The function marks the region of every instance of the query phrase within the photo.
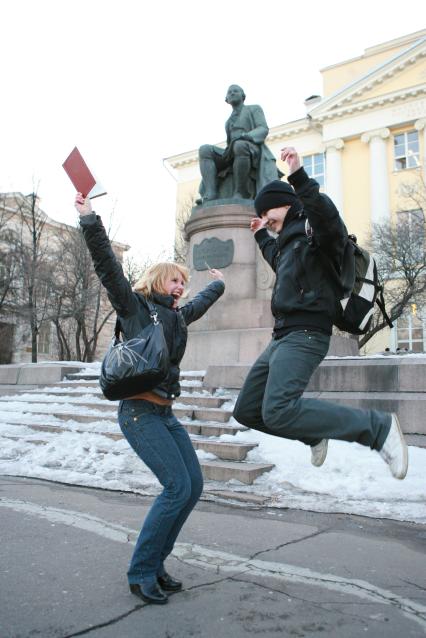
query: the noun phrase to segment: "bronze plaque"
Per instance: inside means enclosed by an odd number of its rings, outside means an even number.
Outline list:
[[[222,269],[228,266],[232,263],[234,254],[234,243],[232,239],[224,241],[220,240],[217,238],[206,238],[199,244],[193,246],[193,262],[195,270],[200,271],[206,270],[210,268]]]

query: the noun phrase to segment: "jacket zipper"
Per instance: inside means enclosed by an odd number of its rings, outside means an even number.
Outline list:
[[[303,279],[305,279],[303,276],[303,271],[301,257],[301,243],[297,241],[294,246],[294,250],[296,270],[295,275],[296,283],[299,289],[300,296],[302,301],[304,300],[304,293],[309,290],[309,286],[304,285]]]

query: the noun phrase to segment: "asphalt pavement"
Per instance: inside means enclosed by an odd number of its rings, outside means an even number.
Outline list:
[[[32,479],[1,477],[0,482],[0,638],[71,638],[78,635],[93,638],[231,638],[266,636],[349,638],[368,636],[376,638],[426,637],[426,526],[343,514],[328,514],[201,501],[182,530],[173,555],[167,562],[168,572],[184,581],[184,590],[170,596],[167,606],[146,605],[128,591],[126,571],[132,548],[151,499],[140,495],[57,484]]]

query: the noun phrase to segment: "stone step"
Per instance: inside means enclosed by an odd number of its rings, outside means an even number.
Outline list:
[[[64,387],[64,389],[69,388],[81,387],[82,388],[92,388],[98,391],[100,396],[103,396],[98,380],[99,379],[87,380],[77,380],[67,379],[51,387]],[[180,383],[181,391],[187,393],[194,393],[201,392],[204,390],[203,386],[201,382],[193,383],[187,383],[184,381]],[[19,386],[15,386],[18,392]],[[36,389],[35,391],[40,391]]]
[[[190,420],[187,421],[182,419],[181,422],[183,426],[189,434],[196,434],[204,436],[220,436],[223,434],[229,434],[233,435],[239,432],[244,432],[247,428],[240,424],[231,425],[224,423],[207,423]],[[77,423],[116,423],[118,414],[114,413],[108,416],[98,414],[83,414],[68,412],[55,411],[49,412],[49,416],[56,418],[59,421],[73,421]],[[29,414],[40,415],[45,415],[46,411],[41,411],[27,410],[19,420],[22,424],[26,421]],[[3,419],[0,423],[9,422],[8,419]]]
[[[258,446],[258,444],[250,444],[216,441],[201,439],[192,439],[192,443],[195,449],[200,449],[213,454],[219,458],[224,460],[241,461],[245,460],[247,453]]]
[[[34,431],[54,433],[73,432],[81,434],[94,434],[107,437],[114,440],[118,440],[124,438],[121,433],[114,432],[96,431],[84,429],[66,427],[65,425],[54,425],[50,424],[32,423],[24,420],[17,422],[3,422],[2,424],[10,426],[24,426]]]
[[[20,401],[20,414],[46,415],[47,411],[49,415],[62,421],[70,420],[81,423],[102,422],[117,422],[117,407],[109,401],[106,405],[92,404],[85,404],[84,411],[72,411],[58,407],[57,405],[39,404],[32,402]],[[231,412],[224,413],[226,417],[221,420],[212,418],[217,412],[221,417],[220,410],[205,410],[201,411],[208,418],[204,419],[195,418],[199,411],[190,407],[186,409],[175,408],[173,411],[189,433],[210,436],[219,436],[223,434],[234,434],[239,431],[246,431],[246,427],[236,423],[231,425],[227,424]],[[9,412],[7,402],[4,402],[3,416]],[[10,412],[19,413],[19,408],[15,406]],[[74,406],[83,407],[83,404],[75,403]]]
[[[406,433],[405,438],[407,445],[419,447],[426,448],[426,435],[413,435],[407,434]]]
[[[228,422],[232,414],[232,410],[226,409],[213,409],[205,408],[203,409],[195,409],[193,412],[193,418],[197,420],[204,421],[216,421],[224,423]]]
[[[220,459],[228,460],[241,461],[245,459],[248,452],[255,448],[259,444],[253,444],[206,439],[199,437],[195,438],[191,437],[191,440],[195,449],[199,449],[215,455]],[[18,422],[8,422],[4,425],[20,427],[18,426],[24,426],[34,431],[39,432],[59,433],[66,432],[74,432],[104,436],[113,440],[120,440],[124,438],[121,432],[117,432],[95,431],[86,429],[68,428],[64,425],[35,424],[27,420],[22,420]]]
[[[97,388],[101,392],[98,379],[89,380],[81,379],[83,380],[78,379],[74,380],[68,378],[60,383],[62,384],[57,384],[57,386],[64,384],[64,386],[77,387],[82,387]]]
[[[24,411],[26,404],[31,404],[31,411],[36,413],[38,404],[45,405],[51,403],[65,403],[81,407],[84,411],[89,411],[94,409],[111,414],[118,408],[118,401],[107,401],[100,395],[93,394],[93,400],[87,400],[87,394],[83,391],[70,394],[62,393],[62,391],[46,392],[41,393],[40,391],[33,390],[25,394],[33,395],[29,397],[24,396],[14,399],[14,403],[21,403]],[[223,422],[228,421],[231,415],[230,410],[226,411],[218,409],[229,399],[216,397],[184,396],[177,399],[177,405],[183,406],[188,405],[188,407],[175,407],[173,410],[178,418],[187,418],[191,419],[196,418],[212,420],[217,420]],[[0,397],[0,403],[8,403],[11,399],[6,396]],[[46,395],[48,399],[44,400],[40,398],[40,394]],[[204,408],[210,409],[206,416],[204,413]],[[201,410],[204,416],[197,416]]]
[[[27,443],[35,445],[47,445],[48,443],[46,440],[30,438],[28,438],[24,436],[17,436],[0,434],[0,440],[3,439],[11,440],[19,442],[24,441]]]
[[[251,485],[258,476],[273,469],[274,465],[256,463],[232,461],[224,461],[220,460],[214,461],[206,461],[200,460],[200,466],[205,480],[211,480],[219,482],[238,481],[247,485]],[[25,440],[27,443],[35,445],[46,445],[48,442],[41,439],[33,439],[20,436],[5,435],[0,435],[0,440],[3,438],[18,441]],[[228,496],[228,501],[231,497],[231,492],[227,492]],[[246,498],[245,501],[254,501],[254,499]],[[206,491],[208,491],[208,486],[206,486]]]
[[[70,372],[63,377],[67,380],[80,381],[94,381],[98,382],[99,376],[99,372],[84,372],[86,373],[78,372]],[[180,380],[186,382],[193,382],[202,383],[205,373],[204,371],[196,372],[193,373],[189,372],[182,371],[180,375]]]
[[[227,399],[218,397],[207,396],[190,396],[180,395],[176,401],[180,404],[189,405],[196,405],[198,409],[198,407],[214,408],[218,408],[224,404]]]
[[[204,476],[208,479],[218,481],[225,481],[236,480],[246,484],[252,484],[256,478],[264,473],[272,470],[275,465],[258,463],[221,462],[211,461],[203,461],[201,464]]]
[[[48,412],[49,416],[62,420],[71,420],[83,423],[88,423],[101,421],[116,422],[117,418],[117,409],[107,414],[97,414],[95,410],[86,410],[86,413],[66,411],[58,409],[56,406],[49,411]],[[23,403],[21,414],[27,416],[31,414],[38,415],[46,415],[47,411],[46,408],[37,407],[27,406]],[[2,416],[7,415],[8,411],[15,414],[19,412],[16,408],[9,411],[7,408],[2,410]],[[4,417],[1,422],[5,421]]]
[[[201,381],[184,381],[180,380],[180,386],[182,391],[185,392],[190,393],[195,392],[199,392],[203,390],[203,385]]]
[[[98,384],[86,381],[81,384],[73,386],[67,385],[62,386],[42,387],[32,387],[25,390],[25,393],[32,394],[42,394],[54,397],[78,397],[89,396],[108,401],[102,393]],[[220,407],[224,402],[228,401],[231,397],[213,397],[206,392],[204,396],[200,394],[203,388],[194,386],[187,386],[181,385],[182,394],[177,400],[178,403],[208,407]],[[108,402],[113,404],[117,402]]]
[[[68,373],[70,374],[66,374],[64,378],[67,380],[80,381],[94,381],[98,383],[99,375],[99,373]]]
[[[225,434],[235,435],[239,431],[245,431],[247,428],[238,424],[225,424],[210,422],[212,423],[199,422],[194,420],[190,421],[181,420],[182,424],[190,435],[191,434],[216,437]]]
[[[426,357],[401,356],[397,357],[385,356],[380,358],[372,358],[364,357],[337,359],[325,359],[312,376],[308,387],[308,391],[381,392],[426,392]]]
[[[24,394],[42,394],[50,396],[59,396],[57,397],[68,396],[72,397],[89,396],[106,400],[103,395],[98,385],[84,385],[90,382],[84,382],[83,384],[75,385],[74,387],[69,385],[61,386],[54,386],[50,388],[46,386],[42,388],[38,387],[27,390]]]
[[[60,384],[66,384],[68,380],[74,384],[79,383],[77,384],[84,386],[91,386],[100,388],[99,383],[99,375],[97,374],[90,373],[82,375],[81,374],[69,373]],[[181,388],[190,392],[199,390],[203,388],[203,376],[185,376],[185,373],[181,373],[180,378],[180,382]]]
[[[63,403],[77,406],[90,411],[91,409],[98,410],[103,412],[116,413],[118,406],[118,402],[107,402],[94,400],[93,402],[89,401],[84,401],[78,400],[78,397],[67,395],[48,395],[57,400],[48,401],[34,400],[25,398],[13,401],[21,405],[23,410],[29,405],[34,406],[35,410],[30,410],[32,411],[39,409],[38,406],[51,404],[57,406],[58,403]],[[0,397],[0,404],[8,402],[5,397]],[[47,412],[44,408],[41,412]],[[11,400],[9,396],[9,401]]]
[[[178,405],[173,408],[173,412],[179,420],[183,419],[188,420],[211,421],[215,421],[225,423],[229,420],[232,414],[232,410],[203,408],[196,408],[195,406],[181,407]]]
[[[182,371],[180,374],[180,380],[183,381],[195,381],[202,382],[204,378],[205,373],[201,372],[197,373],[198,372],[192,373]]]

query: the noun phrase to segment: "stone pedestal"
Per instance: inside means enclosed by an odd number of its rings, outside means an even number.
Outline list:
[[[189,241],[188,264],[191,274],[189,298],[207,285],[211,278],[208,274],[208,266],[220,269],[225,277],[226,289],[222,298],[199,320],[190,326],[187,349],[181,367],[185,370],[206,370],[209,365],[252,364],[270,340],[273,324],[273,319],[270,308],[270,300],[275,274],[264,260],[250,230],[250,221],[255,214],[253,202],[249,200],[219,200],[207,206],[196,207],[185,227],[186,234]],[[357,353],[356,342],[341,337],[332,339],[333,343],[330,354],[352,354]]]

